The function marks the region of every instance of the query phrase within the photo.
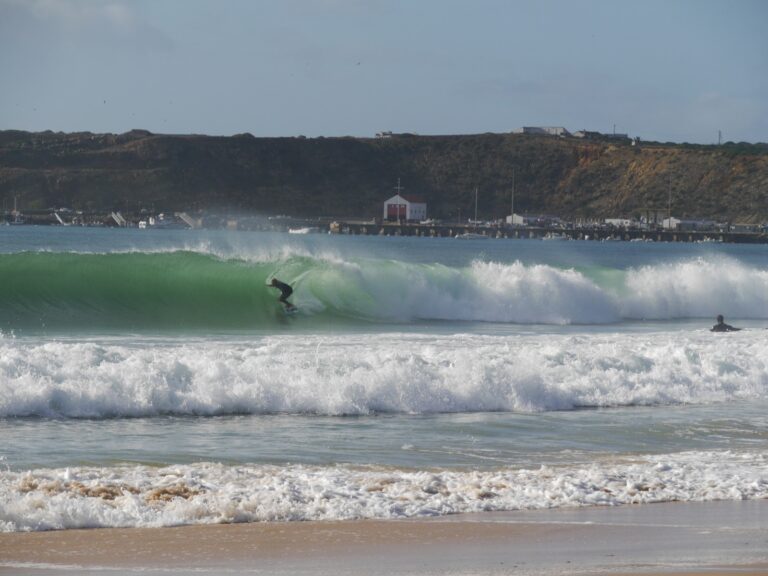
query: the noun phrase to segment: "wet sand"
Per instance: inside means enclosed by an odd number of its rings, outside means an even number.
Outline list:
[[[0,574],[32,575],[65,573],[112,574],[323,574],[415,575],[588,574],[734,574],[768,575],[768,501],[739,502],[685,503],[525,512],[470,514],[422,520],[272,523],[193,526],[174,528],[110,529],[0,534]]]

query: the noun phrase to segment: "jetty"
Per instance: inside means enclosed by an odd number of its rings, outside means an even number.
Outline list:
[[[485,237],[491,239],[530,239],[553,240],[610,241],[732,243],[768,244],[768,233],[758,233],[710,231],[688,231],[657,229],[650,230],[634,229],[618,229],[595,226],[537,227],[501,225],[479,225],[467,223],[440,223],[428,224],[354,220],[342,221],[336,220],[328,224],[328,231],[332,234],[395,236],[409,236],[439,238],[472,238]]]
[[[344,235],[373,235],[391,237],[409,236],[431,238],[492,239],[540,239],[546,241],[606,241],[768,244],[768,232],[712,230],[690,231],[656,227],[647,229],[571,223],[549,226],[513,225],[505,223],[453,222],[432,221],[425,223],[371,219],[307,218],[284,216],[242,216],[234,217],[223,214],[212,214],[191,216],[184,212],[175,212],[173,216],[156,222],[158,227],[221,229],[248,231],[339,234]],[[0,225],[9,224],[83,226],[140,227],[141,221],[148,219],[146,214],[123,214],[116,212],[70,213],[65,220],[60,213],[50,210],[24,212],[23,218],[9,213],[0,216]]]

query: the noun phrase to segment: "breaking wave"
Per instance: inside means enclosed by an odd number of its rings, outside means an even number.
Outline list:
[[[726,259],[697,259],[627,270],[565,269],[543,264],[476,262],[466,267],[410,263],[394,260],[348,259],[291,254],[256,260],[220,257],[205,253],[179,251],[94,254],[38,252],[0,254],[0,330],[113,328],[138,330],[158,328],[270,329],[286,325],[275,291],[265,285],[273,275],[295,286],[293,300],[301,310],[293,321],[308,328],[353,323],[408,323],[430,321],[473,321],[530,324],[605,324],[629,320],[660,320],[710,317],[719,312],[730,318],[768,319],[768,271]]]
[[[686,333],[494,336],[467,335],[429,336],[399,334],[271,336],[241,342],[184,340],[123,342],[30,342],[24,339],[0,339],[0,417],[110,418],[180,415],[267,414],[281,413],[335,415],[454,413],[492,411],[536,412],[591,407],[641,406],[727,402],[765,398],[768,393],[768,333],[742,332],[724,336],[701,331]]]

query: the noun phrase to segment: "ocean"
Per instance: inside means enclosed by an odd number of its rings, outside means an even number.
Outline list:
[[[768,498],[768,247],[759,245],[512,240],[470,240],[219,231],[110,229],[20,226],[0,228],[0,532],[107,527],[152,527],[241,522],[419,518],[461,513]],[[298,313],[286,316],[267,282],[274,276],[293,285]],[[710,333],[719,313],[742,332]]]

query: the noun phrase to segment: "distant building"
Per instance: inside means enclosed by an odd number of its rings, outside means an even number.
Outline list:
[[[515,226],[523,226],[528,225],[528,218],[525,216],[517,214],[512,214],[507,216],[505,220],[507,224]]]
[[[631,140],[627,133],[603,133],[596,131],[581,130],[571,133],[565,127],[545,126],[525,126],[513,130],[512,133],[517,134],[540,135],[562,137],[571,137],[589,140],[614,140],[631,142],[635,145],[639,144],[639,139]]]
[[[569,131],[563,127],[522,127],[511,131],[515,134],[524,134],[545,135],[562,137],[566,137],[570,135]]]
[[[594,131],[580,130],[573,133],[573,137],[584,139],[596,139],[601,137],[601,133]]]
[[[758,225],[750,224],[738,223],[734,223],[729,226],[729,230],[732,232],[741,233],[753,233],[758,232],[760,228]]]
[[[634,224],[633,220],[624,218],[609,218],[604,220],[605,225],[613,226],[621,228],[628,228]]]
[[[581,130],[573,133],[573,137],[583,139],[590,140],[605,139],[626,140],[630,140],[628,134],[622,133],[602,133],[594,131]]]
[[[679,219],[672,217],[663,219],[662,224],[662,228],[664,229],[686,231],[692,231],[713,230],[716,226],[716,222],[709,220],[685,219]]]
[[[385,131],[376,133],[376,138],[381,139],[404,138],[411,138],[419,135],[415,133],[395,133],[391,131]]]
[[[505,220],[508,225],[520,226],[547,227],[560,224],[560,218],[548,215],[527,215],[514,214],[507,216]]]
[[[383,216],[385,220],[396,221],[402,220],[407,221],[421,221],[427,219],[427,205],[423,198],[410,195],[406,196],[398,193],[384,202]]]
[[[669,217],[662,220],[662,228],[670,230],[673,229],[677,229],[679,224],[681,220],[673,217]]]

